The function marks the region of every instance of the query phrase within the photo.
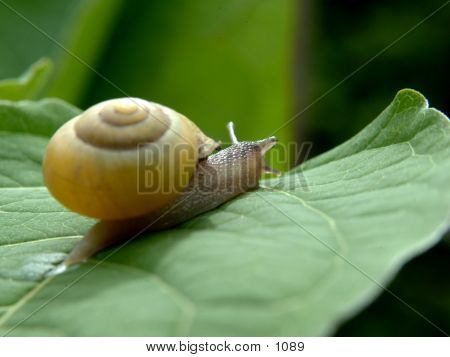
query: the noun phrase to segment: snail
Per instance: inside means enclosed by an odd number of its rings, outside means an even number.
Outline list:
[[[208,137],[188,118],[165,106],[137,98],[119,98],[98,103],[64,124],[51,138],[45,152],[43,163],[43,177],[49,192],[63,205],[73,211],[100,220],[85,235],[63,262],[64,267],[81,263],[99,251],[111,245],[129,240],[142,233],[170,228],[216,207],[240,194],[256,188],[263,172],[279,173],[266,166],[264,154],[278,142],[275,137],[249,142],[238,142],[232,122],[227,125],[232,145],[215,153],[219,147],[219,143]]]

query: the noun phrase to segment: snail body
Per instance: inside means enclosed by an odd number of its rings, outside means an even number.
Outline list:
[[[93,210],[81,208],[75,201],[80,190],[76,185],[80,183],[84,184],[83,189],[90,186],[78,178],[87,179],[83,160],[77,161],[76,152],[68,155],[77,168],[65,169],[64,173],[75,174],[76,179],[67,184],[67,175],[61,187],[55,188],[55,179],[47,177],[57,169],[54,165],[59,164],[61,159],[54,160],[54,153],[57,149],[58,140],[52,137],[44,161],[44,177],[51,193],[67,207],[80,213],[101,219],[88,232],[68,256],[63,264],[65,267],[83,262],[97,252],[113,244],[124,243],[143,233],[169,228],[212,209],[244,192],[256,188],[263,172],[275,172],[266,166],[264,159],[265,153],[276,144],[276,137],[250,142],[239,142],[236,138],[231,122],[228,127],[232,141],[232,146],[211,155],[218,145],[215,141],[207,137],[189,119],[177,114],[186,119],[176,128],[180,128],[184,125],[190,132],[184,132],[186,139],[179,145],[187,147],[182,155],[189,154],[189,160],[185,158],[172,157],[168,165],[175,163],[181,167],[185,176],[167,179],[153,174],[159,185],[173,183],[172,191],[155,192],[151,199],[138,197],[136,205],[133,201],[139,195],[136,184],[123,196],[123,206],[115,204],[119,201],[114,200],[113,215],[108,212],[108,203],[99,209],[92,214]],[[110,174],[104,171],[110,165],[100,153],[101,164],[97,164],[102,174],[92,186],[94,190],[103,185],[103,180]],[[111,142],[120,138],[119,134],[114,139],[102,137],[106,134],[89,133],[94,137],[99,136],[99,140]],[[78,124],[69,124],[69,128],[62,128],[55,135],[69,139],[65,131]],[[69,188],[77,193],[69,193],[70,200],[61,199],[64,190]],[[100,196],[95,192],[91,193],[91,199],[96,200],[104,195],[103,190]],[[107,181],[108,193],[114,192],[114,186]],[[92,174],[91,168],[95,161],[88,161],[88,173]],[[133,172],[131,180],[139,179]],[[146,135],[141,132],[139,140]],[[122,208],[127,211],[120,215]],[[132,181],[122,180],[128,184]],[[136,160],[135,166],[141,163]],[[166,143],[170,149],[174,147]],[[63,179],[57,178],[57,183]],[[133,139],[127,138],[131,143]],[[144,147],[151,146],[147,143]],[[91,108],[84,113],[90,112]],[[123,174],[120,170],[119,175]]]

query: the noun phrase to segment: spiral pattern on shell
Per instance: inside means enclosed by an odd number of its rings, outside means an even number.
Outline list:
[[[138,98],[118,98],[96,104],[62,126],[50,140],[44,158],[43,171],[45,183],[53,196],[69,209],[87,216],[109,220],[125,219],[146,214],[163,206],[178,196],[187,185],[196,167],[198,159],[212,151],[216,144],[213,140],[207,137],[188,119],[170,108]]]

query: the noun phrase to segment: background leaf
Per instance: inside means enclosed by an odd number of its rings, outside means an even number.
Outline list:
[[[114,40],[106,51],[99,67],[105,76],[129,95],[145,98],[170,106],[195,121],[208,135],[224,142],[230,142],[223,124],[229,121],[235,121],[238,136],[244,141],[264,136],[277,130],[292,114],[292,89],[294,84],[291,74],[295,23],[297,4],[291,0],[270,0],[262,1],[248,0],[212,1],[195,0],[181,3],[175,0],[163,1],[147,1],[131,0],[125,8],[112,36]],[[94,77],[82,107],[88,106],[100,101],[125,94],[100,77]],[[292,141],[294,136],[292,123],[275,132],[282,142]]]
[[[14,100],[35,99],[46,84],[48,80],[52,67],[52,62],[48,59],[44,58],[33,64],[23,75],[16,79],[8,79],[0,80],[0,99],[7,100]]]
[[[0,196],[1,222],[0,253],[2,264],[0,271],[1,310],[0,324],[2,331],[18,335],[311,335],[330,333],[339,322],[355,313],[379,294],[380,288],[374,281],[385,284],[408,259],[433,245],[447,228],[450,209],[450,162],[449,121],[443,114],[427,107],[426,100],[417,92],[406,90],[399,93],[392,104],[368,127],[351,140],[278,179],[264,181],[261,189],[246,194],[177,228],[144,237],[130,244],[96,267],[97,261],[109,253],[104,252],[88,263],[60,276],[43,278],[53,263],[61,260],[93,222],[63,210],[39,185],[36,176],[46,139],[40,134],[51,133],[55,125],[44,130],[37,127],[28,135],[5,119],[13,109],[32,121],[44,122],[54,102],[22,103],[4,103],[3,130],[1,164],[14,161],[14,151],[6,149],[21,140],[29,143],[29,178],[24,182],[16,182],[13,165],[2,174],[4,181]],[[59,110],[69,117],[77,110],[59,103]],[[23,321],[18,328],[8,330]]]
[[[75,103],[84,90],[89,79],[93,74],[91,70],[78,60],[72,57],[69,53],[73,53],[79,58],[94,68],[103,48],[108,34],[120,9],[122,0],[67,0],[63,1],[53,0],[40,1],[16,0],[4,0],[0,5],[0,21],[1,25],[0,42],[5,50],[0,58],[0,79],[18,75],[40,57],[50,57],[55,65],[55,70],[46,93]]]

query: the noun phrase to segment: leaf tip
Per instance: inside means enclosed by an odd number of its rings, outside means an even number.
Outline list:
[[[428,100],[419,92],[413,89],[406,88],[398,91],[394,99],[394,103],[405,109],[409,107],[418,107],[423,109],[428,108]]]

